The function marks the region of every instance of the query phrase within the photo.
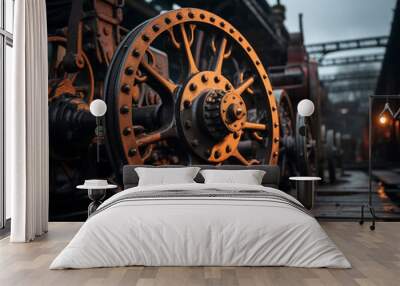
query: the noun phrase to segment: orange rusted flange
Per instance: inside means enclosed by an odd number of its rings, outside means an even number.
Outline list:
[[[279,138],[279,122],[277,106],[267,73],[253,48],[241,33],[225,20],[214,14],[203,10],[191,8],[184,8],[164,13],[150,20],[139,29],[135,30],[134,39],[129,45],[122,43],[126,56],[119,69],[118,87],[120,91],[117,100],[117,106],[121,113],[119,117],[119,131],[125,156],[129,164],[137,164],[143,162],[138,150],[139,144],[134,132],[124,132],[133,129],[132,110],[132,92],[138,92],[135,88],[137,72],[140,66],[161,84],[167,92],[177,95],[181,93],[180,110],[192,103],[207,88],[226,91],[226,100],[233,103],[221,106],[221,113],[231,108],[231,112],[237,119],[228,121],[227,126],[230,132],[223,140],[215,145],[208,160],[216,163],[224,161],[220,158],[235,157],[244,164],[255,164],[256,160],[246,160],[239,152],[237,148],[244,129],[250,129],[268,132],[268,136],[272,138]],[[196,64],[190,48],[194,35],[195,24],[208,25],[223,33],[231,41],[240,46],[256,71],[256,76],[245,80],[238,86],[234,87],[231,82],[222,75],[222,60],[229,55],[231,51],[225,51],[226,40],[222,41],[217,57],[221,59],[211,71],[200,71]],[[172,34],[170,42],[186,54],[188,66],[188,72],[191,77],[188,83],[180,84],[174,83],[168,78],[162,76],[145,58],[152,43],[164,32]],[[266,103],[269,109],[269,115],[271,126],[259,123],[247,122],[246,107],[240,107],[242,93],[249,90],[251,84],[255,81],[259,82],[263,88],[260,92],[265,95]],[[266,155],[265,162],[271,164],[278,164],[279,140],[269,140],[270,147]],[[180,42],[174,37],[172,28],[176,26],[181,33]],[[148,140],[156,140],[164,137],[160,131],[160,135],[150,134]],[[203,74],[207,76],[207,84],[202,79]],[[185,24],[189,28],[190,36],[186,33]],[[227,88],[228,84],[232,90],[231,94]],[[216,157],[218,150],[222,154]],[[227,152],[231,147],[232,151]],[[215,81],[215,77],[220,78]]]

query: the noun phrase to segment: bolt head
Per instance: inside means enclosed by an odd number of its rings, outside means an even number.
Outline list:
[[[123,131],[123,135],[126,136],[130,135],[132,133],[132,129],[129,127],[125,128]]]
[[[129,111],[129,107],[127,105],[123,105],[120,109],[121,114],[127,114]]]
[[[127,95],[130,91],[130,85],[128,84],[124,84],[121,88],[122,92],[127,93]]]
[[[183,104],[184,104],[184,108],[186,108],[187,109],[191,107],[191,102],[189,100],[185,100]]]
[[[132,67],[130,67],[130,66],[125,69],[125,74],[128,75],[132,75],[134,71]]]
[[[189,88],[191,91],[195,91],[197,89],[197,85],[195,83],[191,83],[189,87]]]
[[[132,56],[136,58],[138,58],[140,55],[139,51],[136,49],[134,49],[132,53]]]
[[[143,41],[147,42],[151,39],[145,34],[143,35],[142,36]]]
[[[131,157],[135,156],[137,153],[137,152],[136,148],[130,148],[128,152],[128,156]]]

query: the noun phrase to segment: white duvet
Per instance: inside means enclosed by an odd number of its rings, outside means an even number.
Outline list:
[[[350,264],[313,217],[288,204],[254,198],[199,198],[195,197],[177,198],[155,198],[136,201],[123,201],[113,204],[118,199],[133,192],[176,190],[204,190],[212,188],[218,190],[260,190],[285,197],[296,202],[293,198],[278,190],[261,186],[230,184],[195,184],[189,184],[137,187],[126,190],[113,196],[101,205],[98,213],[87,220],[72,240],[51,264],[49,269],[105,267],[136,265],[157,266],[278,266],[351,268]]]

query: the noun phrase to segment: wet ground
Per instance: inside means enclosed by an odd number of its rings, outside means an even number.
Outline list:
[[[318,218],[335,219],[359,219],[360,215],[361,205],[368,203],[368,176],[366,172],[355,170],[345,171],[344,175],[340,176],[335,184],[325,184],[319,186],[317,190],[315,206],[313,211]],[[372,198],[372,204],[375,210],[378,219],[391,220],[400,220],[400,174],[399,170],[385,171],[379,170],[374,172],[374,176]],[[367,209],[364,216],[370,217],[370,213]]]

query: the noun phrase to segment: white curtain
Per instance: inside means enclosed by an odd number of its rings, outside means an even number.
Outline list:
[[[48,161],[48,112],[47,89],[48,84],[47,59],[47,30],[45,0],[19,0],[15,2],[14,33],[14,66],[12,87],[13,93],[6,98],[6,187],[11,189],[11,233],[10,242],[28,242],[48,231],[48,186],[49,182]]]

